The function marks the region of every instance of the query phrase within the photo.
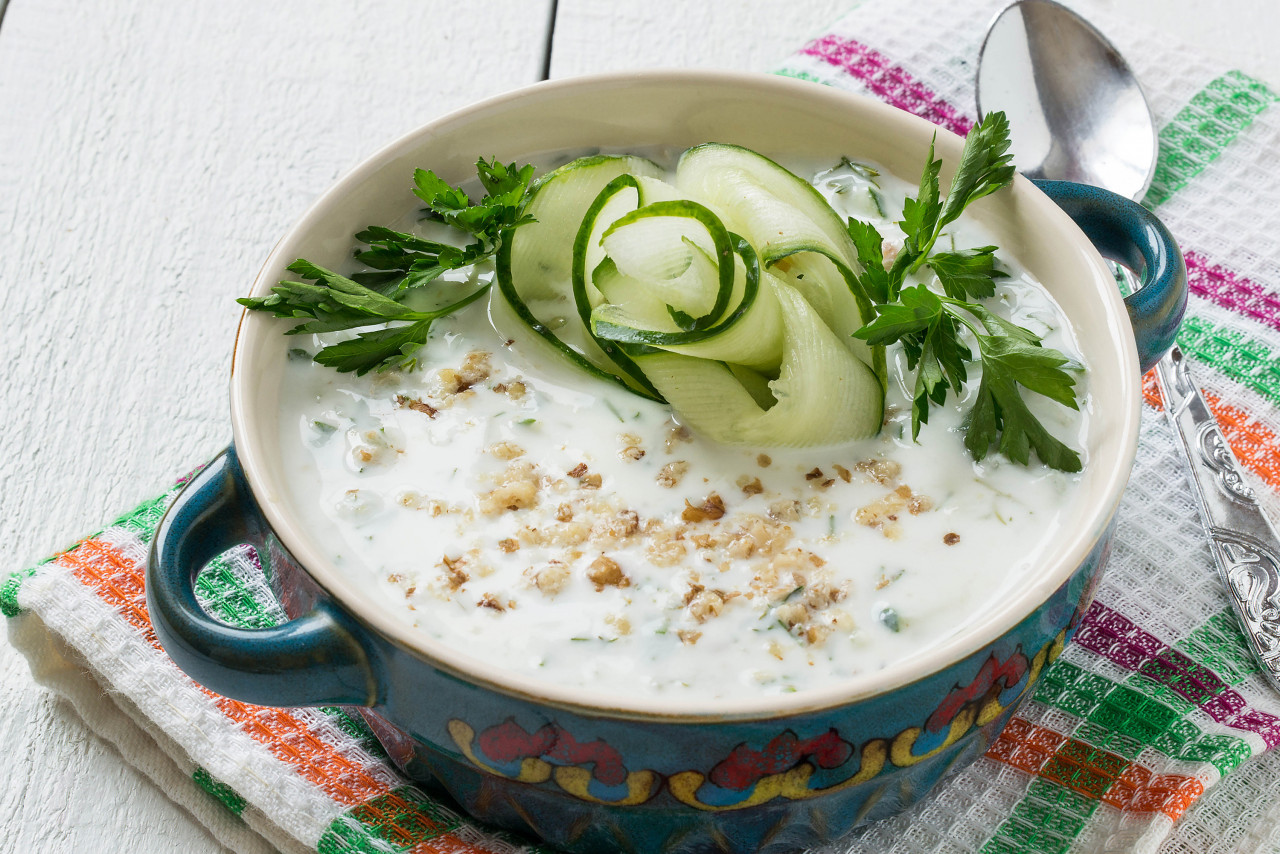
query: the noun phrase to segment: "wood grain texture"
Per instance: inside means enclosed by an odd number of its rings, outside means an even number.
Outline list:
[[[226,371],[238,312],[231,299],[246,289],[273,242],[331,181],[383,142],[451,108],[535,80],[541,68],[548,0],[323,0],[230,0],[204,4],[133,0],[97,4],[55,0],[11,0],[0,33],[0,307],[8,321],[0,394],[10,422],[0,434],[0,488],[6,525],[0,572],[26,566],[149,495],[227,442]],[[191,819],[32,683],[23,659],[0,642],[0,852],[86,851],[208,852],[220,847]],[[560,0],[550,71],[556,77],[627,68],[688,65],[761,70],[774,65],[855,2],[846,0],[741,0],[737,2]],[[1139,17],[1257,75],[1280,84],[1280,55],[1272,52],[1280,17],[1273,0],[1105,0],[1117,12]]]
[[[0,35],[0,309],[9,320],[1,351],[0,395],[10,419],[0,438],[5,573],[36,561],[156,492],[228,442],[227,369],[239,311],[232,299],[245,291],[274,241],[334,179],[389,139],[453,108],[537,80],[542,66],[549,3],[473,0],[465,4],[366,0],[327,2],[234,0],[202,4],[139,0],[97,4],[16,0],[9,5]],[[0,740],[7,757],[0,771],[0,852],[217,850],[209,836],[33,683],[24,662],[7,644],[0,644]]]

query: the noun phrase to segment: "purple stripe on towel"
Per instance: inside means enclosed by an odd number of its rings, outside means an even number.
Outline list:
[[[1170,689],[1198,707],[1217,722],[1233,729],[1257,733],[1270,748],[1280,744],[1280,718],[1249,708],[1245,699],[1212,671],[1162,642],[1119,613],[1095,601],[1086,615],[1074,639],[1074,643]]]
[[[973,125],[973,120],[942,99],[939,95],[917,81],[900,66],[894,64],[884,55],[855,41],[828,34],[806,45],[800,52],[821,60],[842,70],[863,83],[871,93],[889,104],[926,119],[963,137]]]
[[[1264,287],[1225,268],[1211,263],[1203,255],[1188,249],[1184,255],[1191,292],[1222,307],[1255,320],[1274,329],[1280,330],[1280,297],[1267,291]]]

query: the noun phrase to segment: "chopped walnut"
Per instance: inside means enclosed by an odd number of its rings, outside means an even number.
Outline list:
[[[954,532],[949,532],[943,536],[943,542],[947,545],[956,545],[960,540],[960,535]]]
[[[685,508],[682,512],[681,517],[684,521],[693,523],[709,520],[713,521],[722,518],[725,513],[725,506],[722,498],[716,493],[711,493],[704,501],[702,505],[695,507],[686,499]]]
[[[498,546],[501,551],[505,553],[512,553],[520,549],[520,544],[516,539],[510,538],[506,538],[498,541]]]
[[[914,513],[932,508],[932,502],[925,496],[914,496],[909,486],[900,485],[883,497],[860,508],[854,513],[854,520],[861,525],[880,529],[883,535],[890,539],[899,539],[903,533],[898,518],[902,510],[907,509]],[[921,510],[911,510],[912,504],[917,498],[921,500],[916,504]]]
[[[465,562],[465,558],[460,556],[452,558],[446,555],[442,557],[441,565],[445,568],[446,580],[450,591],[455,592],[465,585],[470,579],[468,574],[461,567]]]
[[[520,446],[512,442],[508,442],[504,441],[490,446],[486,451],[500,460],[509,461],[523,455],[526,451]]]
[[[604,520],[595,527],[598,535],[618,540],[627,538],[637,533],[640,529],[639,514],[633,510],[622,510],[611,518]]]
[[[584,462],[580,462],[572,469],[567,472],[567,476],[579,479],[586,475],[588,471],[588,467]]]
[[[548,596],[554,596],[562,590],[570,577],[570,568],[560,561],[552,560],[546,565],[539,568],[529,567],[524,573],[538,590]]]
[[[672,453],[676,445],[682,443],[691,441],[692,435],[686,426],[677,424],[673,421],[668,421],[668,429],[665,440],[665,449],[667,453]]]
[[[480,496],[480,509],[483,514],[490,515],[526,508],[535,505],[540,484],[536,467],[531,462],[510,462],[502,474],[498,487]]]
[[[914,495],[908,499],[907,508],[912,515],[915,515],[932,510],[934,506],[932,499],[924,495]]]
[[[805,479],[811,481],[824,478],[824,474],[820,468],[814,467],[813,469],[805,474]]]
[[[670,567],[677,566],[683,563],[687,555],[687,544],[678,534],[668,529],[663,529],[648,536],[646,544],[646,554],[650,563],[662,567]]]
[[[574,517],[573,507],[567,503],[560,503],[557,508],[556,518],[558,521],[565,522],[571,521]]]
[[[494,597],[492,593],[484,593],[477,602],[477,607],[482,607],[501,612],[505,611],[507,606],[505,606]],[[508,605],[513,604],[509,602]]]
[[[702,635],[702,632],[690,630],[677,630],[676,634],[682,642],[687,645],[695,645]]]
[[[700,623],[704,622],[708,619],[720,615],[727,603],[722,591],[704,589],[691,596],[686,598],[686,607],[691,617]]]
[[[800,505],[798,501],[792,500],[780,500],[770,504],[768,511],[768,517],[776,521],[797,521],[800,517]]]
[[[604,618],[605,624],[613,628],[619,636],[629,635],[632,631],[632,627],[628,618],[623,615],[608,614]]]
[[[757,455],[756,462],[761,467],[769,467],[773,461],[768,454],[761,453]]]
[[[587,574],[588,578],[595,586],[597,592],[603,591],[606,586],[624,588],[630,586],[631,582],[617,562],[607,556],[601,555],[591,563]]]
[[[854,465],[854,469],[869,476],[878,483],[885,484],[898,477],[901,472],[901,465],[894,460],[882,459],[860,461]]]
[[[412,398],[402,394],[397,394],[394,399],[398,408],[406,408],[426,414],[430,418],[434,418],[438,412],[437,409],[417,398]]]
[[[646,455],[644,450],[635,445],[630,445],[621,450],[619,454],[622,458],[634,461],[638,461]]]
[[[599,489],[602,485],[602,476],[597,473],[591,473],[581,479],[580,484],[583,489]]]
[[[665,488],[672,488],[679,484],[679,483],[688,470],[689,465],[686,461],[678,460],[666,464],[662,468],[657,476],[656,481],[659,485]]]
[[[851,481],[852,474],[850,470],[839,464],[835,464],[834,467],[838,475],[843,482],[848,483]]]
[[[457,395],[467,391],[473,386],[487,379],[492,371],[489,359],[489,353],[482,351],[473,351],[465,356],[462,364],[459,369],[442,369],[438,373],[443,392],[447,394]]]
[[[742,475],[737,479],[736,483],[746,496],[751,496],[761,494],[764,490],[762,483],[758,477],[750,477],[746,475]]]

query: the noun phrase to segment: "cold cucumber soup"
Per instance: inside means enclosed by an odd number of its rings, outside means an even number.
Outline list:
[[[385,609],[427,637],[512,672],[625,697],[741,698],[811,689],[894,664],[927,649],[981,616],[1036,568],[1075,495],[1080,474],[1045,465],[1034,449],[1022,465],[993,443],[979,461],[964,438],[994,405],[1007,434],[1018,416],[986,386],[975,330],[957,320],[927,345],[945,350],[944,332],[969,352],[966,381],[937,406],[919,398],[920,336],[881,347],[854,334],[864,323],[849,271],[880,306],[894,297],[865,274],[877,252],[886,271],[907,251],[904,210],[923,194],[917,184],[855,160],[784,164],[818,191],[809,195],[729,147],[695,180],[668,168],[598,158],[536,188],[524,211],[538,219],[508,232],[496,266],[513,282],[431,322],[415,368],[340,372],[311,360],[323,347],[351,338],[349,330],[294,337],[282,390],[281,446],[296,507],[312,538]],[[1059,351],[1079,409],[1022,391],[1032,420],[1071,449],[1084,449],[1089,425],[1087,375],[1068,323],[1044,289],[1003,251],[972,261],[996,241],[968,215],[942,227],[927,262],[898,276],[900,293],[921,285],[938,295],[954,294],[954,265],[986,273],[991,296],[957,296],[1040,337],[1043,350]],[[496,275],[490,259],[443,272],[428,287],[436,306],[473,293]],[[830,236],[829,222],[808,208],[823,199],[840,224],[852,219],[875,228],[861,250]],[[433,239],[439,225],[420,223],[415,206],[396,229]],[[913,441],[913,403],[928,415]],[[714,213],[719,225],[708,227],[690,202]],[[633,212],[662,202],[668,206],[647,217]],[[580,287],[573,289],[575,247]]]

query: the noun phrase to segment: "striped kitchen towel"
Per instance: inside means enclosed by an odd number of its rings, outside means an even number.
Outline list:
[[[1280,698],[1262,680],[1236,627],[1200,531],[1183,465],[1154,388],[1149,385],[1140,446],[1106,577],[1075,638],[1037,683],[1018,715],[984,756],[903,816],[870,825],[826,852],[1065,854],[1069,852],[1251,852],[1280,850],[1280,753]],[[27,655],[37,679],[68,699],[87,723],[236,852],[497,852],[538,850],[528,842],[475,826],[402,780],[362,720],[341,709],[267,709],[229,700],[199,688],[165,657],[148,622],[142,584],[147,544],[176,487],[50,560],[0,581],[0,603],[13,643]],[[1159,169],[1146,200],[1184,247],[1193,296],[1179,341],[1268,514],[1280,520],[1280,120],[1280,97],[1264,83],[1197,59],[1194,49],[1162,42],[1085,0],[1075,4],[1126,53],[1145,85],[1160,129]],[[870,94],[962,134],[974,123],[973,74],[981,36],[1002,1],[881,0],[862,5],[788,59],[778,73]],[[248,627],[273,625],[283,617],[250,553],[234,550],[211,564],[198,581],[205,608],[226,621]]]

